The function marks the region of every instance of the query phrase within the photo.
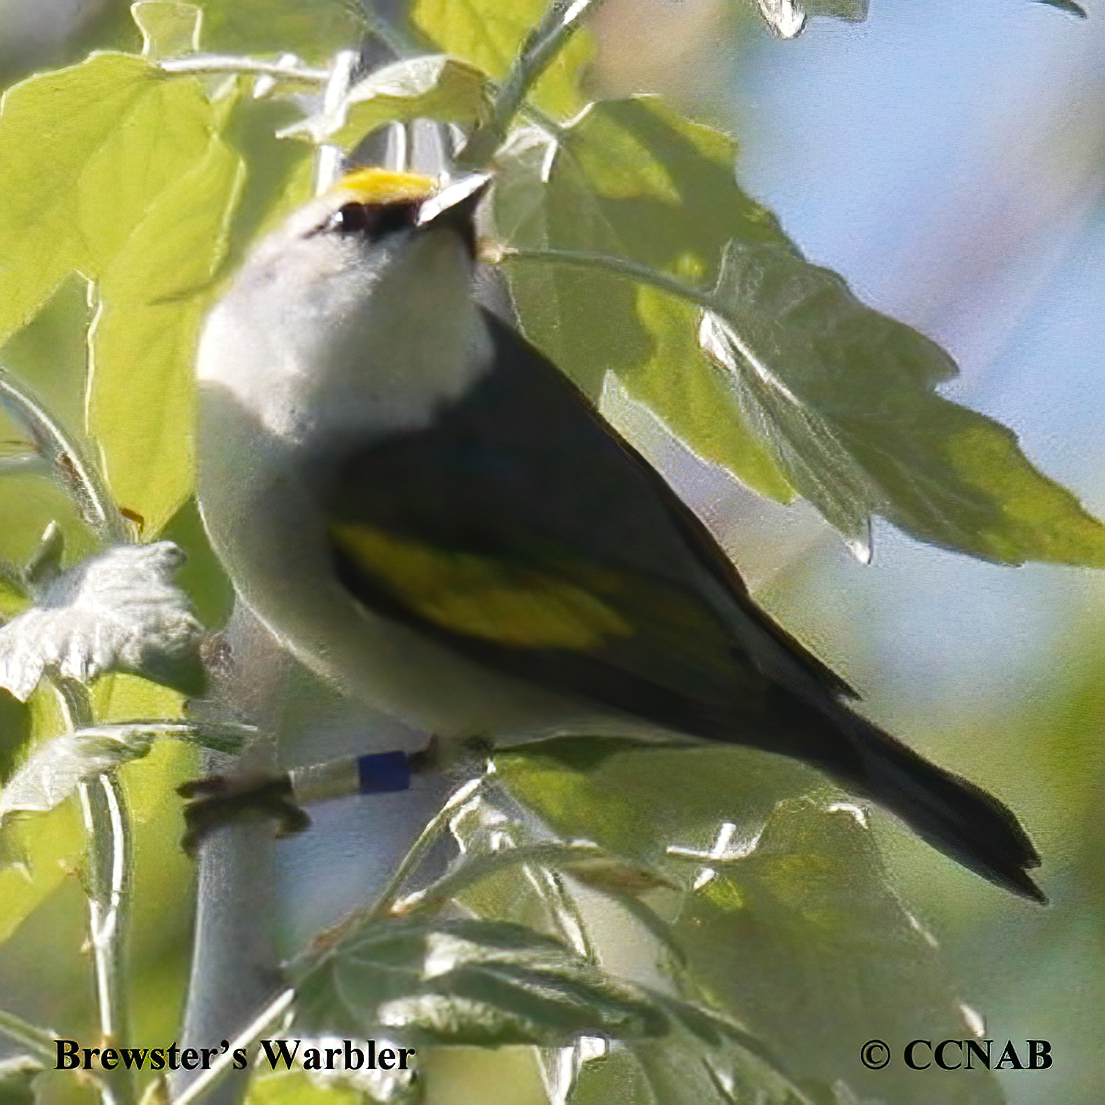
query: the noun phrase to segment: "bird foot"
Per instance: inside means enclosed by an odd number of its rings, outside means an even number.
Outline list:
[[[276,837],[283,837],[304,831],[311,823],[309,816],[297,804],[289,775],[285,773],[277,776],[255,773],[239,776],[216,775],[186,782],[177,788],[178,794],[189,800],[184,807],[185,832],[182,841],[182,849],[190,856],[195,856],[201,843],[218,828],[248,818],[273,819],[276,823]]]

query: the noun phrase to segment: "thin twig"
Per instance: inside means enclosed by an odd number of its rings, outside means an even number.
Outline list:
[[[519,112],[529,92],[581,25],[583,17],[601,4],[602,0],[554,0],[541,20],[527,36],[497,94],[488,122],[475,131],[457,158],[458,162],[478,167],[483,167],[504,140],[512,120]]]
[[[125,985],[125,964],[131,890],[132,854],[131,832],[125,802],[112,773],[104,773],[80,785],[78,793],[88,839],[88,873],[89,941],[92,950],[101,1038],[107,1046],[125,1046],[129,1036],[129,1014]],[[95,721],[88,689],[73,679],[56,679],[55,684],[73,732],[94,727]],[[102,1093],[106,1105],[133,1105],[137,1097],[133,1071],[121,1067],[102,1073]]]
[[[284,1016],[294,1000],[295,992],[293,988],[288,988],[280,993],[243,1031],[231,1041],[229,1047],[198,1077],[177,1097],[169,1105],[190,1105],[210,1090],[228,1074],[232,1068],[235,1051],[250,1047],[271,1026]]]
[[[10,1013],[0,1010],[0,1033],[17,1042],[51,1064],[55,1063],[57,1058],[55,1042],[57,1038],[56,1034],[33,1025]]]
[[[0,405],[25,426],[40,450],[51,460],[73,489],[82,512],[104,542],[112,544],[125,543],[129,538],[124,519],[115,506],[94,463],[89,460],[83,448],[49,413],[42,401],[24,384],[0,365]]]

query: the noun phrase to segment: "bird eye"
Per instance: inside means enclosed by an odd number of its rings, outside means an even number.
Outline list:
[[[344,234],[361,233],[374,237],[381,210],[378,206],[360,203],[348,203],[339,208],[330,218],[325,229]]]

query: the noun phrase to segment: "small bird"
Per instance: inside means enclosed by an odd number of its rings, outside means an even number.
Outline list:
[[[1001,887],[1045,902],[1026,870],[1040,859],[1012,812],[983,789],[928,762],[848,707],[856,692],[761,610],[710,532],[639,453],[601,418],[591,401],[517,331],[480,306],[473,293],[476,246],[474,214],[489,178],[473,175],[442,188],[418,175],[361,168],[300,209],[258,245],[205,323],[199,348],[199,500],[209,536],[241,599],[309,667],[366,703],[439,738],[529,739],[555,734],[615,732],[740,744],[801,760],[897,815],[930,844]]]

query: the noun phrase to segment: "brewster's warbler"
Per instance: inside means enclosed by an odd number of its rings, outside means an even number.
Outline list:
[[[474,212],[487,178],[466,177],[439,191],[429,178],[380,170],[358,170],[303,208],[258,245],[204,327],[198,358],[200,497],[205,526],[243,602],[308,666],[365,702],[437,737],[513,740],[563,733],[627,733],[736,743],[799,759],[893,812],[934,847],[1004,888],[1044,901],[1025,869],[1039,864],[1036,852],[1012,813],[982,789],[924,760],[844,704],[855,692],[762,611],[713,537],[658,473],[600,417],[590,400],[517,332],[480,306],[473,294]]]

